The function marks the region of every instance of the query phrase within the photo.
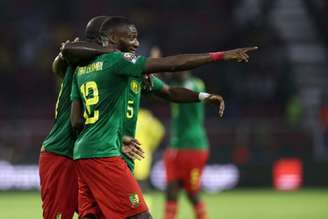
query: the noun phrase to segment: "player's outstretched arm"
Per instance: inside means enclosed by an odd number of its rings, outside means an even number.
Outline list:
[[[105,48],[95,43],[86,42],[82,41],[77,41],[79,42],[73,42],[67,43],[61,47],[61,52],[65,60],[67,60],[70,64],[77,65],[82,64],[87,61],[97,56],[105,53],[111,51],[107,48]]]
[[[170,102],[181,103],[193,103],[198,102],[200,101],[198,95],[200,94],[199,93],[185,88],[177,87],[171,87],[167,85],[164,85],[162,89],[160,91],[156,92],[155,91],[155,95],[160,97]]]
[[[247,48],[242,48],[220,52],[205,53],[197,54],[184,54],[178,55],[159,58],[148,58],[146,62],[145,73],[175,72],[178,71],[190,70],[203,65],[215,62],[222,60],[230,60],[240,62],[248,62],[249,56],[247,53],[258,49],[258,47],[245,47]]]
[[[184,88],[174,87],[170,87],[166,84],[161,91],[154,93],[158,96],[168,101],[178,103],[194,103],[203,101],[203,102],[217,106],[219,111],[219,118],[223,117],[225,106],[224,100],[222,96],[213,94],[210,94],[202,92],[195,92],[191,90]]]

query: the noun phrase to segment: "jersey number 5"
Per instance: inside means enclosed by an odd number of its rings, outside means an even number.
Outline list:
[[[90,81],[86,83],[81,85],[80,89],[82,94],[85,101],[85,110],[83,115],[85,119],[85,124],[94,124],[99,118],[99,111],[94,109],[95,105],[99,102],[99,93],[98,88],[96,82],[92,81]]]
[[[134,112],[133,107],[134,101],[133,100],[129,100],[128,102],[127,109],[127,113],[126,114],[127,118],[131,119],[132,117],[133,119]]]

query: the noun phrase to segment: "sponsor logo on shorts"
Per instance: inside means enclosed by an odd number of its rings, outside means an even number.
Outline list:
[[[62,219],[62,213],[57,213],[56,215],[56,219]]]
[[[137,193],[132,193],[129,197],[129,198],[132,208],[137,208],[139,206],[140,202],[140,201],[139,197]]]

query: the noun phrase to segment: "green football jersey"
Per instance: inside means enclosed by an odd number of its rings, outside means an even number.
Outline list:
[[[71,96],[72,101],[78,99],[82,100],[85,120],[83,129],[75,143],[74,152],[74,159],[102,157],[106,157],[121,156],[121,151],[123,132],[123,126],[128,100],[128,95],[127,95],[130,77],[142,77],[146,59],[145,57],[137,57],[133,54],[116,51],[99,56],[85,66],[77,67],[73,81]]]
[[[71,105],[70,96],[73,77],[74,70],[70,65],[66,70],[64,78],[61,84],[56,104],[55,115],[55,120],[52,128],[50,132],[46,138],[43,142],[43,146],[46,151],[65,156],[72,158],[73,154],[74,138],[72,134],[72,128],[70,122],[70,111]]]
[[[139,77],[130,77],[129,80],[128,96],[127,103],[126,114],[124,122],[124,126],[123,135],[126,135],[131,137],[135,137],[136,127],[140,105],[141,92],[144,94],[161,91],[164,86],[165,83],[158,78],[154,76],[151,76],[152,87],[150,91],[147,91],[143,89],[143,76]],[[123,153],[123,157],[132,172],[134,169],[134,161],[130,158],[124,154]]]
[[[171,104],[171,114],[172,118],[171,123],[170,146],[171,148],[180,149],[208,149],[208,141],[205,130],[204,125],[204,103],[200,102],[199,103],[177,104]],[[196,92],[203,92],[205,89],[204,83],[199,79],[192,77],[182,83],[171,84],[173,86],[184,87],[192,90]]]

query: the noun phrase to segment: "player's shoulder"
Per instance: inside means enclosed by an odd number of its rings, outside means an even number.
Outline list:
[[[105,53],[97,57],[99,60],[99,58],[102,59],[118,59],[122,57],[122,55],[123,57],[122,52],[118,51],[115,51],[111,52]]]
[[[65,74],[69,73],[72,74],[76,71],[75,70],[76,66],[70,65],[68,65],[66,69]]]
[[[112,51],[114,52],[109,52],[101,55],[97,57],[97,59],[92,62],[102,62],[104,66],[104,69],[110,68],[111,67],[122,62],[123,58],[123,53],[119,51]]]

